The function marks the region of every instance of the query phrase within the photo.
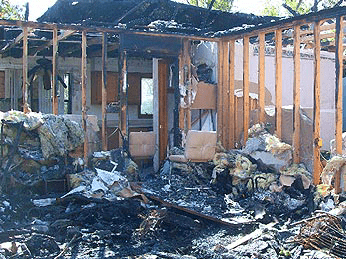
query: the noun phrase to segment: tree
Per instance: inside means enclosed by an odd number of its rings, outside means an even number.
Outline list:
[[[15,19],[20,20],[24,18],[23,7],[17,6],[19,5],[14,5],[9,2],[9,0],[0,0],[0,18],[3,19]]]
[[[280,3],[275,3],[271,0],[266,0],[264,8],[261,14],[263,15],[278,16],[288,16],[305,14],[310,12],[333,7],[336,5],[340,5],[344,1],[334,0],[284,0]]]
[[[233,5],[234,0],[186,0],[187,3],[191,5],[194,5],[199,7],[208,8],[212,7],[213,10],[214,9],[224,11],[230,11]],[[212,3],[212,6],[211,5]]]

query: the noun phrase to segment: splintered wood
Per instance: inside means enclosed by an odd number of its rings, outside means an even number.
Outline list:
[[[315,216],[295,223],[294,225],[302,225],[299,234],[294,238],[294,242],[304,245],[305,248],[311,248],[319,250],[326,249],[330,252],[329,253],[337,257],[346,258],[346,235],[344,231],[341,226],[341,220],[337,217],[327,213],[321,213]]]

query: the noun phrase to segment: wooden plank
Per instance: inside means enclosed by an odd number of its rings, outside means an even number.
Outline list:
[[[53,44],[52,63],[52,113],[56,115],[58,115],[58,105],[57,86],[57,67],[58,47],[58,34],[57,29],[56,27],[53,31]]]
[[[258,84],[259,90],[258,88],[259,98],[259,122],[264,124],[265,120],[265,33],[261,32],[259,35],[259,44],[258,69],[259,73],[258,78]]]
[[[218,141],[220,141],[223,145],[223,135],[224,137],[223,130],[223,81],[224,79],[223,74],[224,70],[223,68],[224,64],[223,59],[224,61],[223,50],[223,42],[219,42],[218,45],[218,76],[217,93],[218,91],[217,98],[217,135]]]
[[[105,152],[106,151],[108,147],[107,138],[107,33],[103,33],[102,36],[102,106],[101,104],[102,110],[102,148]]]
[[[229,117],[228,122],[229,122],[228,126],[229,130],[229,135],[228,133],[229,138],[228,143],[229,141],[229,148],[232,148],[231,149],[235,147],[235,117],[236,119],[235,112],[236,112],[235,105],[234,93],[235,67],[235,42],[236,41],[232,40],[229,43]]]
[[[166,157],[166,152],[168,144],[168,120],[167,103],[168,69],[168,63],[164,60],[159,60],[158,65],[158,82],[159,108],[160,106],[159,113],[159,157],[161,163]]]
[[[22,91],[23,99],[23,109],[24,113],[28,113],[30,110],[28,102],[28,88],[27,90],[28,82],[28,76],[27,78],[28,72],[28,29],[27,27],[23,27],[23,55],[22,59],[23,83]]]
[[[294,74],[293,97],[293,151],[293,159],[294,163],[300,163],[300,26],[295,24],[294,29]]]
[[[88,151],[88,146],[87,123],[87,102],[86,98],[87,86],[87,54],[86,50],[87,46],[87,42],[86,31],[82,31],[82,45],[81,70],[81,77],[82,97],[82,123],[84,131],[84,165],[87,166],[88,164],[88,155],[89,149]]]
[[[336,111],[335,118],[336,122],[335,129],[336,153],[342,155],[342,119],[343,99],[342,101],[343,90],[342,92],[343,86],[342,80],[343,72],[343,61],[342,57],[343,51],[342,45],[343,41],[343,31],[341,25],[343,21],[343,16],[336,17],[336,30],[335,34],[336,44],[335,60],[336,76],[336,86],[335,91],[336,105],[335,103]],[[340,169],[335,176],[335,193],[340,193],[341,189],[340,185],[341,181],[341,174]]]
[[[275,107],[275,128],[276,134],[281,140],[282,136],[282,31],[278,29],[275,33],[275,54],[276,52],[275,59],[275,98],[276,102]]]
[[[223,78],[222,83],[223,81],[222,87],[223,103],[222,110],[223,120],[222,118],[223,139],[222,143],[224,147],[228,150],[229,148],[229,115],[230,117],[229,110],[229,98],[230,94],[229,87],[229,71],[230,67],[229,60],[229,50],[228,41],[222,41],[222,45],[223,45],[222,49],[223,61],[223,70],[222,74]]]
[[[245,145],[248,138],[249,120],[249,68],[249,36],[248,38],[247,36],[243,38],[243,128],[244,136],[243,140],[244,144]]]
[[[148,198],[154,201],[160,202],[162,204],[166,207],[170,207],[187,213],[193,215],[212,221],[226,226],[233,227],[239,227],[240,225],[244,226],[245,225],[253,224],[256,222],[252,221],[243,223],[234,223],[226,221],[223,220],[218,218],[207,215],[196,211],[185,207],[179,206],[171,202],[166,201],[160,198],[149,193],[142,193]]]
[[[320,175],[322,168],[321,169],[320,152],[320,106],[320,57],[320,22],[318,21],[314,23],[314,40],[315,44],[314,53],[314,106],[313,120],[314,138],[313,150],[314,154],[313,156],[314,158],[313,162],[314,166],[313,177],[313,184],[318,185],[320,181]]]

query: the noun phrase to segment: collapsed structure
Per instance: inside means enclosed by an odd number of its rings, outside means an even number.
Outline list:
[[[36,22],[0,20],[0,86],[1,118],[2,191],[13,194],[37,192],[47,197],[19,196],[23,201],[15,202],[13,196],[3,196],[1,241],[4,255],[13,258],[68,258],[88,256],[158,258],[258,258],[309,258],[313,252],[302,248],[327,249],[331,256],[345,257],[344,245],[340,245],[345,239],[342,221],[345,208],[342,195],[345,159],[342,155],[342,108],[343,40],[345,7],[339,7],[301,16],[283,19],[209,10],[168,1],[59,1]],[[321,147],[332,150],[332,159],[321,154]],[[153,160],[153,171],[143,165]],[[335,137],[334,144],[329,148],[329,140]],[[285,221],[301,220],[291,225]],[[101,125],[101,135],[96,134]],[[321,251],[320,258],[327,258]],[[19,216],[16,211],[25,211]]]

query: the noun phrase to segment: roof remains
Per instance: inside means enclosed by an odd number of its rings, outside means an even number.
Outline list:
[[[210,36],[217,32],[226,30],[236,27],[240,27],[244,25],[255,25],[267,23],[271,21],[274,17],[264,17],[251,14],[237,13],[231,13],[207,9],[166,0],[58,0],[45,14],[38,19],[39,22],[46,22],[70,24],[79,24],[87,26],[100,26],[112,28],[119,27],[129,30],[152,31],[171,33],[182,33],[192,35],[197,35]]]

